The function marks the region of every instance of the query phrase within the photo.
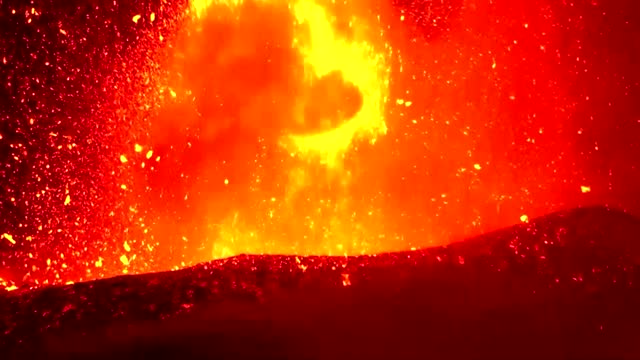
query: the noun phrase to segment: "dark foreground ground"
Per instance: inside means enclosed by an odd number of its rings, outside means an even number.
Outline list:
[[[0,359],[59,358],[126,359],[458,359],[640,359],[640,221],[625,214],[598,207],[551,215],[532,222],[451,246],[411,252],[352,258],[239,257],[175,272],[124,277],[29,292],[0,295]]]

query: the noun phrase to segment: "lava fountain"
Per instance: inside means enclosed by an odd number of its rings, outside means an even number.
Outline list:
[[[184,242],[182,251],[190,252],[190,239],[200,239],[200,261],[243,253],[357,254],[370,252],[381,246],[372,245],[383,233],[381,208],[374,200],[354,197],[354,190],[361,178],[357,168],[363,163],[351,154],[359,146],[372,146],[387,130],[384,113],[389,91],[389,68],[387,64],[391,51],[376,25],[352,15],[344,17],[341,28],[325,7],[311,1],[292,2],[224,2],[192,3],[185,30],[179,35],[169,57],[169,71],[165,80],[170,95],[151,122],[150,141],[154,149],[167,149],[170,154],[181,144],[187,145],[182,155],[155,165],[162,175],[149,178],[147,174],[139,173],[142,188],[131,191],[177,195],[172,171],[179,167],[180,177],[191,176],[178,201],[192,206],[187,223],[176,223],[176,212],[170,212],[148,232],[161,243],[171,243],[174,238]],[[228,174],[216,167],[228,162],[237,174]],[[166,210],[164,201],[151,208],[150,212]]]

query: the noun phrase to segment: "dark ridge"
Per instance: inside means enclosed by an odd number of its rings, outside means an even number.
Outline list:
[[[49,358],[137,359],[158,356],[162,358],[287,359],[411,359],[415,358],[570,359],[639,358],[640,293],[638,284],[640,221],[625,213],[598,206],[556,213],[529,222],[445,247],[370,256],[346,257],[241,256],[200,265],[180,271],[122,277],[26,292],[13,292],[0,297],[0,351],[6,359]]]

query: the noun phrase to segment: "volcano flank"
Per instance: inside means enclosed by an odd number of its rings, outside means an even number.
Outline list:
[[[554,214],[450,246],[406,252],[354,257],[237,256],[173,272],[120,277],[66,286],[8,293],[0,297],[3,357],[7,359],[42,358],[72,358],[123,359],[156,356],[166,358],[293,359],[369,359],[466,358],[579,359],[634,358],[640,355],[637,346],[640,292],[638,277],[640,261],[640,220],[623,213],[605,208],[586,208]]]

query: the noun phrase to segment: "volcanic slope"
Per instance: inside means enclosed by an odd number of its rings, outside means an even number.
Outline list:
[[[17,291],[0,295],[1,358],[59,358],[130,359],[155,356],[165,359],[211,358],[234,359],[421,359],[425,358],[562,359],[639,358],[640,286],[640,220],[627,214],[601,207],[564,211],[446,247],[360,257],[240,256],[173,272],[129,276],[23,292]]]

